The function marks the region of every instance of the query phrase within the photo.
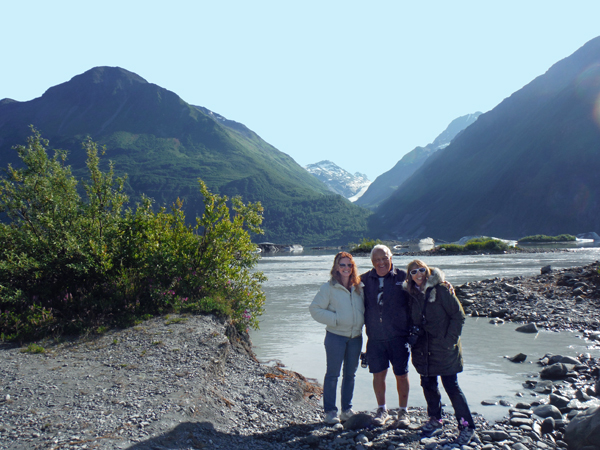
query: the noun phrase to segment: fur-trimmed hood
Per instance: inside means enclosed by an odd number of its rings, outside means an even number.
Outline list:
[[[444,272],[437,268],[431,267],[431,274],[427,280],[424,288],[422,291],[424,294],[430,288],[434,287],[445,282],[445,276]],[[429,298],[429,302],[435,302],[436,293],[435,289],[432,289]],[[407,278],[403,283],[403,289],[408,291],[408,279],[411,275],[408,273]]]

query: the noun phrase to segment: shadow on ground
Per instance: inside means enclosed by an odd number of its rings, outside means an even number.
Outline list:
[[[310,433],[321,426],[326,428],[326,424],[314,424],[292,425],[280,428],[272,431],[245,436],[235,433],[225,433],[217,431],[211,422],[187,422],[180,424],[165,434],[138,443],[126,448],[131,450],[170,449],[197,448],[195,449],[213,448],[217,445],[223,448],[252,448],[261,443],[268,444],[289,444],[314,446],[318,444],[318,439]]]

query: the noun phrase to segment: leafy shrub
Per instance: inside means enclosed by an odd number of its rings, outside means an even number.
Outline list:
[[[568,234],[562,234],[557,236],[537,235],[533,235],[524,237],[518,240],[518,243],[540,243],[563,242],[569,242],[576,241],[576,236]]]
[[[363,238],[360,244],[350,244],[351,250],[350,248],[350,253],[370,253],[373,247],[383,243],[379,239],[375,240],[371,240]]]
[[[262,209],[260,203],[244,204],[240,198],[230,199],[210,193],[204,183],[199,179],[200,191],[204,199],[205,209],[194,225],[186,225],[182,202],[177,201],[168,213],[164,207],[155,212],[150,199],[144,197],[134,209],[125,207],[128,199],[123,192],[124,179],[114,176],[112,163],[107,173],[100,171],[97,145],[89,139],[84,143],[90,180],[82,183],[85,199],[79,194],[77,181],[66,164],[66,154],[59,149],[51,159],[47,154],[48,142],[35,129],[26,146],[18,146],[17,150],[25,168],[8,167],[6,176],[0,179],[0,212],[6,220],[0,227],[0,339],[29,339],[50,334],[79,333],[85,330],[104,330],[109,326],[127,326],[153,316],[174,312],[216,313],[230,318],[239,329],[256,328],[265,300],[261,287],[265,275],[253,270],[258,260],[248,232],[261,233]]]
[[[456,244],[443,244],[438,247],[446,250],[444,251],[457,253],[464,252],[480,251],[501,252],[508,250],[509,246],[504,242],[496,239],[484,238],[475,238],[470,240],[463,246]]]
[[[21,353],[42,354],[46,352],[45,348],[35,343],[30,343],[27,347],[20,350]]]
[[[457,253],[466,251],[465,250],[465,246],[460,245],[456,244],[442,244],[438,246],[440,247],[438,248],[443,249],[448,252],[452,252]]]

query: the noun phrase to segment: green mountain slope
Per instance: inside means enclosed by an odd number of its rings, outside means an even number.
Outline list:
[[[370,222],[373,232],[396,237],[432,237],[452,241],[465,235],[481,234],[507,238],[515,238],[535,234],[557,235],[563,233],[576,234],[600,229],[600,38],[596,38],[506,99],[491,111],[482,115],[447,147],[430,157],[377,211],[378,220]]]
[[[271,146],[243,125],[225,119],[203,108],[190,105],[174,93],[148,82],[137,75],[120,68],[97,67],[75,77],[67,82],[48,89],[42,97],[26,102],[16,102],[6,99],[0,102],[0,168],[17,161],[12,145],[23,144],[30,131],[28,127],[31,123],[49,140],[52,147],[69,150],[69,162],[76,171],[84,167],[85,157],[80,144],[87,135],[107,147],[106,158],[115,161],[117,174],[128,173],[128,191],[133,201],[143,193],[155,199],[158,205],[169,205],[178,197],[182,198],[188,217],[192,218],[202,212],[202,202],[197,189],[197,179],[202,178],[213,192],[228,195],[241,195],[245,201],[261,201],[265,209],[265,236],[258,238],[277,242],[311,244],[340,243],[359,238],[364,234],[368,212],[342,199],[333,198],[327,188],[287,155]],[[298,228],[296,215],[303,216],[308,211],[309,221]],[[356,217],[352,222],[347,220],[347,216]]]

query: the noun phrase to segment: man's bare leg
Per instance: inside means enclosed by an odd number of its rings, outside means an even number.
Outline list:
[[[387,369],[380,372],[373,374],[373,386],[378,406],[386,405],[386,381]]]
[[[402,408],[406,408],[408,403],[409,389],[409,380],[408,373],[400,376],[396,376],[397,389],[398,393],[399,401],[399,406]],[[384,393],[384,399],[385,397],[385,391]],[[385,385],[384,388],[385,390]]]

